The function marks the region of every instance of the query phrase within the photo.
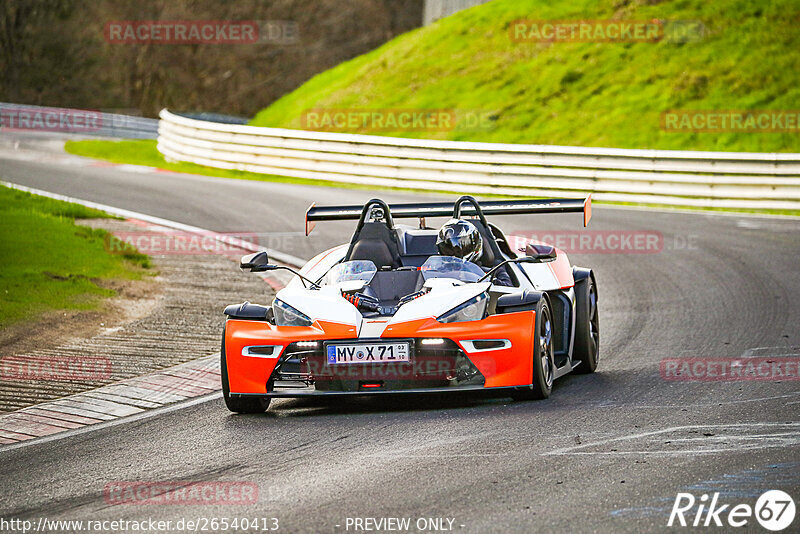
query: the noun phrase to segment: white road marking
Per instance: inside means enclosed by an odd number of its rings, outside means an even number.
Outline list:
[[[698,408],[723,405],[728,405],[775,400],[790,398],[800,395],[800,391],[796,391],[787,394],[748,399],[725,400],[705,403],[679,404],[659,404],[655,405],[639,404],[631,404],[623,402],[602,402],[590,403],[587,405],[598,408],[605,408],[622,407],[632,409],[659,409],[682,408]],[[794,404],[800,401],[793,401],[785,404]],[[582,403],[581,406],[586,406],[586,403]]]
[[[800,346],[772,346],[770,347],[758,347],[750,348],[743,352],[741,357],[745,358],[752,357],[773,357],[796,356],[800,355]]]
[[[562,455],[624,455],[628,454],[674,456],[709,454],[771,448],[796,446],[800,445],[800,423],[791,422],[787,423],[744,423],[679,426],[606,439],[558,449],[542,453],[541,456]],[[728,441],[735,442],[733,446],[714,448],[699,448],[672,450],[585,450],[590,448],[619,443],[624,444],[639,440],[656,441],[647,439],[657,436],[667,436],[671,433],[685,431],[708,431],[712,429],[719,431],[721,435],[709,436],[717,439],[710,441],[719,441],[726,437]],[[750,430],[756,431],[775,428],[778,432],[759,434],[745,434]],[[666,438],[667,444],[684,440],[676,438]],[[659,440],[659,445],[663,445],[663,440]],[[746,443],[753,440],[757,443]]]

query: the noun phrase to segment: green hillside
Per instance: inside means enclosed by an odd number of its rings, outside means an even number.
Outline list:
[[[304,112],[323,109],[419,109],[456,110],[457,127],[444,130],[373,130],[361,128],[335,130],[397,136],[499,142],[643,148],[751,151],[800,151],[800,133],[717,133],[667,132],[661,129],[662,112],[669,110],[800,110],[800,2],[794,0],[763,2],[728,0],[629,1],[615,0],[556,2],[545,0],[495,0],[402,35],[371,52],[326,71],[258,113],[251,124],[302,129]],[[518,42],[511,38],[510,25],[517,20],[558,20],[701,21],[705,35],[685,42],[670,37],[656,42]],[[481,118],[479,125],[465,125],[466,118]]]

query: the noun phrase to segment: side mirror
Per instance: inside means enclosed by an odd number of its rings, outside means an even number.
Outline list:
[[[266,251],[261,251],[259,252],[243,256],[240,263],[240,269],[244,270],[248,270],[251,272],[261,272],[274,269],[274,266],[269,264],[269,259]]]
[[[526,259],[522,260],[523,262],[536,263],[548,262],[556,259],[557,255],[555,247],[549,245],[537,244],[528,244],[525,249]]]

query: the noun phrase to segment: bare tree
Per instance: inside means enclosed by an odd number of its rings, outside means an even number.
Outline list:
[[[163,107],[187,111],[212,111],[249,116],[323,70],[376,47],[396,35],[421,24],[422,0],[240,0],[231,3],[213,0],[7,0],[0,0],[0,41],[3,78],[0,82],[0,100],[93,108],[135,108],[152,117]],[[107,22],[143,20],[206,20],[293,21],[299,30],[299,41],[294,44],[169,44],[155,43],[121,44],[109,42],[103,34]]]

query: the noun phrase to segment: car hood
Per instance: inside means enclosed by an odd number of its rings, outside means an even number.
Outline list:
[[[463,284],[449,279],[428,280],[429,292],[399,307],[393,316],[372,317],[366,320],[357,308],[343,297],[338,288],[325,286],[320,289],[312,290],[296,286],[288,286],[277,293],[276,298],[295,308],[316,322],[337,323],[355,326],[359,337],[379,337],[387,326],[429,318],[435,318],[488,290],[491,285],[487,282]]]

